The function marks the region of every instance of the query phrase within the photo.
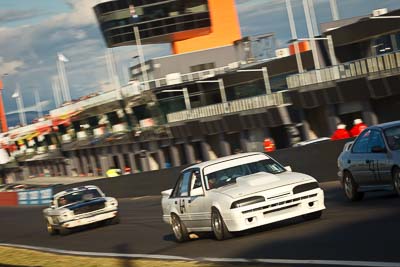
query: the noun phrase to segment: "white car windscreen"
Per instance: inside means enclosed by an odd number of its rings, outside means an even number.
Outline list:
[[[236,166],[253,162],[261,161],[262,160],[269,159],[271,158],[266,155],[257,154],[255,155],[246,156],[229,160],[204,167],[203,171],[205,176],[211,173],[235,166]]]

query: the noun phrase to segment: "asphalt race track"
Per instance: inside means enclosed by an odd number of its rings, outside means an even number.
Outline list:
[[[41,213],[42,207],[34,207],[0,208],[0,243],[8,243],[80,251],[120,253],[136,253],[171,255],[197,258],[202,257],[293,259],[400,262],[399,244],[400,240],[400,214],[399,210],[400,198],[393,193],[384,192],[367,194],[365,199],[361,202],[353,203],[346,201],[338,183],[330,182],[322,185],[325,191],[327,209],[321,219],[307,222],[297,218],[240,234],[232,239],[224,241],[215,241],[212,235],[204,235],[198,239],[182,244],[175,243],[170,227],[162,222],[161,216],[160,197],[146,197],[138,199],[126,199],[120,200],[121,223],[117,225],[96,227],[80,230],[66,236],[49,236],[46,231],[44,220]]]

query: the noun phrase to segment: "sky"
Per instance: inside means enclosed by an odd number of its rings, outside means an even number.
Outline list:
[[[92,7],[97,4],[99,0],[0,0],[0,78],[4,82],[3,99],[7,113],[15,113],[17,108],[15,100],[11,97],[19,83],[26,110],[35,110],[35,102],[33,93],[36,88],[39,92],[42,108],[48,110],[55,107],[53,93],[51,87],[51,78],[57,75],[56,61],[58,52],[64,54],[70,61],[65,64],[68,81],[73,99],[94,92],[112,89],[107,73],[105,55],[107,49],[97,24]],[[291,39],[288,19],[284,0],[236,0],[236,5],[241,26],[242,36],[247,36],[266,33],[275,32],[278,48],[287,47],[287,41]],[[384,8],[391,10],[400,8],[400,0],[337,0],[340,19],[369,14],[375,9]],[[122,84],[126,83],[128,78],[127,68],[138,62],[131,58],[136,55],[138,50],[133,46],[112,49],[118,66],[117,70]],[[299,38],[307,36],[306,24],[301,0],[291,0],[295,17],[297,32]],[[328,0],[314,0],[315,11],[318,23],[332,21]],[[144,45],[145,58],[149,59],[170,54],[170,45]]]

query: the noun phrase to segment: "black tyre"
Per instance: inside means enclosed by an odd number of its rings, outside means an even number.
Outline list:
[[[229,232],[227,227],[219,211],[215,208],[212,209],[211,219],[211,223],[212,229],[216,239],[219,240],[223,240],[231,238],[233,236],[232,233]]]
[[[64,236],[70,234],[71,232],[71,230],[67,228],[61,227],[59,230],[60,235]]]
[[[108,220],[107,223],[108,225],[112,225],[119,224],[120,222],[120,217],[118,213],[116,216]]]
[[[55,229],[54,228],[46,219],[47,231],[50,235],[55,235],[59,232]]]
[[[398,168],[396,167],[393,171],[392,176],[393,180],[393,184],[395,192],[400,196],[400,168]]]
[[[173,214],[171,217],[171,223],[172,229],[174,233],[177,242],[184,242],[188,240],[189,240],[189,235],[187,230],[185,226],[177,215]]]
[[[312,220],[319,219],[322,215],[322,211],[316,211],[318,212],[314,212],[302,215],[303,219],[306,220]]]
[[[364,196],[364,192],[359,192],[357,191],[358,187],[359,186],[355,183],[353,178],[350,172],[346,172],[344,173],[343,182],[343,187],[346,198],[351,201],[360,201]]]

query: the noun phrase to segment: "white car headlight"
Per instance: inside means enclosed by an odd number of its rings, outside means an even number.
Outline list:
[[[118,205],[118,203],[116,199],[112,199],[114,200],[107,201],[106,204],[107,207],[117,207]]]
[[[293,189],[293,194],[297,194],[300,193],[314,189],[319,188],[319,186],[318,182],[309,182],[311,183],[307,183],[296,186]]]
[[[231,204],[231,209],[237,208],[241,207],[258,203],[266,201],[264,200],[266,199],[262,196],[252,196],[254,197],[250,197],[246,198],[236,201]]]

